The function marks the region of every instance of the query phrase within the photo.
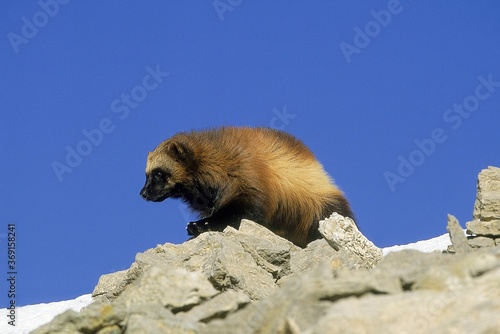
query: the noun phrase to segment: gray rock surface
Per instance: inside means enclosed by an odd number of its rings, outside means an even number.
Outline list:
[[[481,236],[500,237],[500,220],[495,220],[485,221],[475,220],[466,223],[467,233],[476,235]]]
[[[474,220],[466,223],[467,234],[471,235],[469,238],[469,245],[475,249],[483,247],[490,247],[494,245],[498,245],[500,237],[500,168],[490,166],[479,173],[477,183],[477,189],[476,200],[474,206],[473,216]]]
[[[468,242],[470,246],[474,249],[476,248],[487,247],[491,247],[495,246],[495,239],[490,238],[482,236],[472,236],[468,238]]]
[[[350,220],[337,214],[321,222],[321,232],[326,238],[312,242],[303,250],[259,225],[247,220],[242,221],[239,230],[228,227],[222,232],[207,232],[180,245],[164,244],[139,254],[128,270],[101,276],[93,294],[97,300],[80,312],[68,311],[33,332],[37,334],[64,333],[274,333],[500,333],[500,247],[478,247],[496,244],[500,238],[474,235],[467,240],[457,220],[452,216],[448,216],[448,227],[455,253],[405,251],[393,252],[382,258],[381,251],[361,234]],[[497,169],[488,168],[479,178],[478,188],[483,194],[478,196],[476,220],[482,223],[496,222],[494,205],[489,202],[484,206],[484,193],[499,191]]]
[[[473,218],[476,220],[484,221],[495,220],[500,220],[500,168],[490,166],[490,167],[481,171],[478,176],[477,187],[477,195],[474,207]]]
[[[175,313],[182,311],[186,311],[206,300],[210,299],[219,293],[202,274],[198,272],[190,272],[183,268],[167,270],[154,266],[148,269],[137,281],[133,283],[133,288],[126,289],[116,300],[119,304],[122,300],[124,304],[128,303],[136,305],[158,303],[163,307]]]
[[[468,242],[467,238],[464,233],[463,230],[458,221],[453,215],[448,214],[448,221],[447,230],[448,230],[454,251],[458,253],[465,254],[471,251],[471,247]]]
[[[440,333],[479,333],[500,328],[500,319],[494,315],[500,312],[500,287],[497,282],[500,277],[500,252],[485,250],[464,255],[440,254],[426,254],[415,251],[406,251],[390,254],[372,271],[364,270],[335,272],[328,263],[321,264],[313,270],[291,279],[268,298],[249,305],[241,311],[230,315],[225,319],[210,322],[201,333],[391,333],[435,332]],[[476,319],[483,321],[476,326]]]
[[[336,250],[344,250],[363,260],[366,265],[366,268],[371,268],[377,264],[381,260],[383,255],[381,249],[377,247],[360,232],[351,218],[341,216],[337,213],[333,213],[330,217],[319,222],[319,231],[331,246]]]
[[[306,328],[302,333],[432,333],[499,333],[500,323],[498,316],[500,309],[498,284],[494,281],[500,279],[500,272],[497,268],[475,279],[471,279],[467,285],[461,285],[452,289],[437,291],[429,289],[390,295],[379,295],[369,294],[359,299],[347,298],[332,304],[316,324],[310,328]]]

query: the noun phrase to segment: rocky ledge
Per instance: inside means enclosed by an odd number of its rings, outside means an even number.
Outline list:
[[[500,219],[500,169],[491,167],[480,173],[473,224],[467,222],[467,231],[475,235],[466,237],[457,220],[451,214],[448,219],[448,228],[453,245],[451,251],[427,253],[407,250],[382,256],[382,252],[359,232],[351,220],[335,214],[320,223],[320,231],[325,238],[312,242],[303,250],[259,225],[244,219],[238,231],[229,227],[224,232],[207,232],[180,245],[164,244],[137,255],[136,260],[128,270],[102,276],[93,293],[96,301],[80,312],[68,311],[56,317],[52,322],[37,329],[33,333],[280,333],[396,333],[409,332],[470,333],[500,333],[500,247],[492,247],[499,242],[498,223]],[[481,245],[490,247],[477,247],[479,236],[493,241]],[[484,225],[487,232],[476,228],[478,224]]]
[[[471,247],[477,248],[487,246],[500,245],[500,168],[494,167],[490,167],[480,172],[477,183],[477,192],[472,221],[466,223],[469,243]]]

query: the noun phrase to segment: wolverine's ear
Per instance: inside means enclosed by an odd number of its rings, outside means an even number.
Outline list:
[[[173,158],[178,161],[186,163],[192,160],[193,156],[193,152],[192,151],[186,144],[179,142],[171,142],[167,149],[168,150],[168,154]]]

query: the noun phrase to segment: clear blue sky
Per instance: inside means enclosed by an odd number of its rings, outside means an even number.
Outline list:
[[[1,65],[0,85],[2,170],[0,174],[2,193],[0,223],[2,277],[7,275],[6,233],[9,222],[17,225],[17,303],[21,305],[69,299],[92,291],[100,275],[128,268],[137,253],[166,242],[180,243],[186,240],[185,224],[194,217],[176,199],[152,204],[140,198],[147,152],[176,132],[225,125],[276,126],[304,140],[350,200],[362,231],[379,247],[406,243],[446,233],[447,212],[456,215],[463,225],[472,217],[477,173],[489,165],[500,166],[500,1],[443,1],[284,1],[274,2],[230,1],[69,1],[42,0],[5,2],[0,3]],[[6,291],[0,291],[1,306],[7,305]]]

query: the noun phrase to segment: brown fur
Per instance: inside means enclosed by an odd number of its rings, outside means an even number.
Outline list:
[[[349,217],[354,218],[348,203],[342,192],[337,188],[309,149],[300,141],[287,133],[267,128],[225,127],[206,131],[180,133],[161,143],[154,151],[149,153],[146,168],[146,183],[140,194],[147,200],[161,201],[169,197],[182,198],[196,211],[200,213],[203,219],[188,225],[188,232],[194,236],[204,230],[220,230],[229,224],[237,226],[242,218],[251,219],[302,247],[312,240],[319,238],[318,221],[327,217],[333,212]]]

